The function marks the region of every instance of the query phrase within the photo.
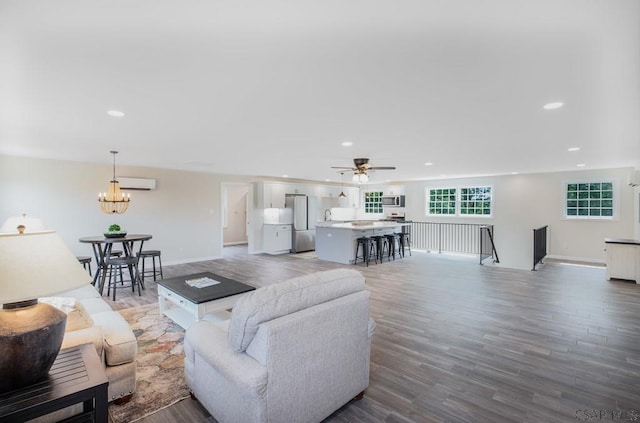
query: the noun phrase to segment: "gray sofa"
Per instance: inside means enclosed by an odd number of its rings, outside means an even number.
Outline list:
[[[365,288],[364,278],[357,270],[337,269],[316,273],[260,288],[237,301],[227,325],[204,320],[195,323],[187,329],[185,339],[185,373],[186,381],[193,394],[218,422],[226,422],[319,422],[363,392],[369,383],[370,347],[375,324],[369,317],[369,293]]]

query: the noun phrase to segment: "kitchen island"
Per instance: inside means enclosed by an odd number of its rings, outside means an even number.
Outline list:
[[[361,237],[391,234],[395,232],[401,232],[403,226],[411,223],[383,221],[362,221],[342,223],[328,222],[318,222],[316,226],[316,254],[319,259],[329,261],[346,264],[353,264],[355,259],[356,240]]]

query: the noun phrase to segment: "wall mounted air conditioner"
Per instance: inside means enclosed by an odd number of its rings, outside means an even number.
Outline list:
[[[139,178],[123,177],[117,177],[120,184],[120,188],[124,190],[154,190],[156,187],[156,179]]]
[[[627,181],[627,185],[631,186],[632,187],[640,186],[640,171],[630,171],[628,175]]]

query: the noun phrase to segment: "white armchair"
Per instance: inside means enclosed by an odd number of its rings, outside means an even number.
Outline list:
[[[364,289],[364,277],[356,270],[339,269],[313,274],[260,288],[239,300],[234,307],[227,331],[219,325],[208,321],[196,322],[187,330],[185,340],[185,374],[187,383],[195,397],[220,422],[319,422],[364,391],[369,382],[370,345],[375,323],[369,317],[369,292]]]

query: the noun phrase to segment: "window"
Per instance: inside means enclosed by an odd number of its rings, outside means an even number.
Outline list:
[[[478,187],[429,188],[427,188],[427,215],[456,216],[479,216],[490,217],[492,213],[492,187],[488,186],[482,186]]]
[[[491,215],[491,187],[484,187],[461,188],[460,193],[460,215],[482,215],[486,216]]]
[[[447,188],[443,189],[429,189],[428,214],[433,215],[456,215],[456,188]]]
[[[376,192],[365,192],[364,197],[364,203],[365,213],[376,213],[378,214],[383,213],[382,198],[383,192],[374,191]]]
[[[566,184],[566,209],[565,214],[567,218],[600,218],[611,219],[614,215],[614,189],[613,182],[608,181],[602,182],[583,182],[577,183],[571,182]]]

